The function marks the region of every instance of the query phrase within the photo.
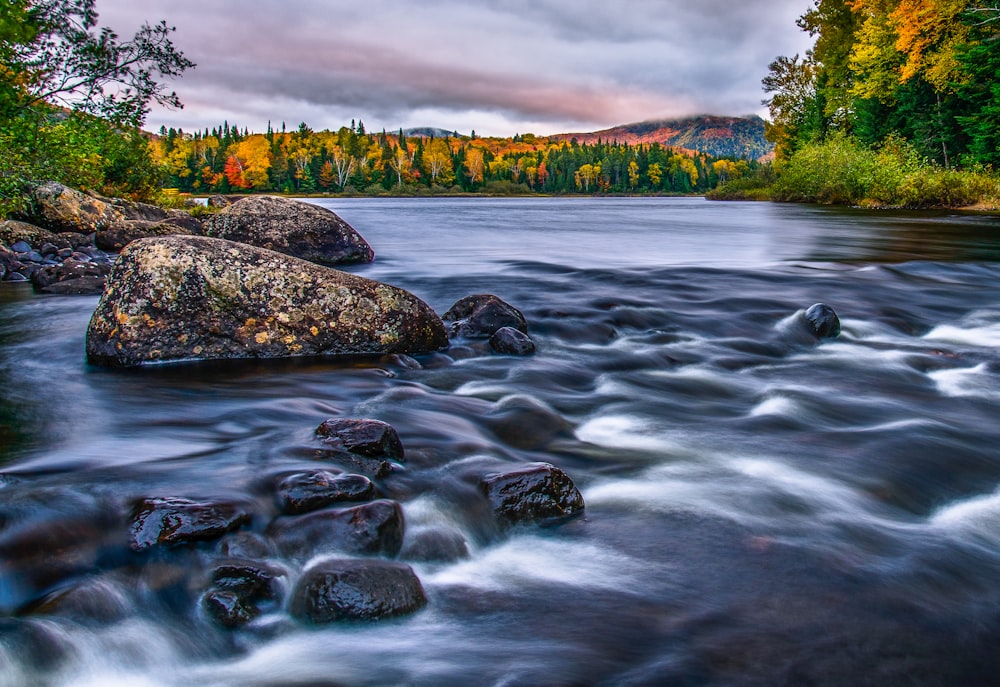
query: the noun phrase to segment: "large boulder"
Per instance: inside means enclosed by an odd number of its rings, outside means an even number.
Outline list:
[[[194,359],[226,359],[355,354],[428,353],[448,346],[442,321],[426,303],[401,289],[260,248],[207,237],[173,236],[135,240],[121,252],[87,330],[87,357],[93,365],[134,366],[148,363]]]
[[[142,220],[124,220],[106,229],[96,232],[95,241],[97,248],[110,252],[119,252],[127,245],[133,241],[142,238],[172,235],[189,235],[193,232],[187,228],[172,222],[162,220],[158,221]]]
[[[427,600],[420,581],[408,565],[391,561],[369,560],[334,559],[321,562],[304,573],[293,591],[290,612],[292,616],[300,620],[315,623],[325,623],[344,620],[375,620],[414,612],[426,605]]]
[[[328,266],[371,262],[374,258],[374,252],[366,241],[348,224],[333,212],[313,204],[271,196],[248,196],[226,207],[206,221],[203,228],[204,235],[258,246]]]
[[[31,207],[27,213],[29,221],[33,223],[56,232],[67,231],[87,233],[104,229],[126,219],[124,211],[108,202],[91,196],[56,182],[47,182],[34,188],[31,193]]]

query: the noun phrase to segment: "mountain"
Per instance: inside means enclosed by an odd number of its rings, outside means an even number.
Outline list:
[[[431,127],[415,127],[403,130],[404,135],[408,137],[442,138],[457,137],[457,132]]]
[[[765,157],[773,150],[773,145],[764,138],[764,120],[757,116],[735,117],[702,115],[685,118],[647,121],[624,125],[589,133],[572,133],[550,136],[550,140],[571,140],[575,138],[578,142],[591,144],[598,141],[637,144],[659,143],[665,146],[702,152],[715,157],[728,157],[758,159]]]

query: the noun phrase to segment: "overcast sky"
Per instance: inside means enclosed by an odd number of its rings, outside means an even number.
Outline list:
[[[164,125],[192,130],[219,125],[223,120],[262,133],[269,122],[294,128],[303,120],[315,129],[336,129],[360,118],[369,130],[430,126],[482,135],[547,134],[588,131],[644,120],[703,113],[735,115],[762,113],[760,82],[775,55],[803,53],[811,42],[794,22],[812,3],[804,0],[96,0],[101,22],[128,37],[144,22],[164,20],[177,29],[172,41],[198,66],[171,84],[185,105],[182,111],[153,110],[146,123],[150,130]]]

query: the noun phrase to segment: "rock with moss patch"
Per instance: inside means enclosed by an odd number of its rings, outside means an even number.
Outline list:
[[[136,240],[125,248],[115,265],[87,330],[87,356],[92,365],[131,366],[168,361],[398,353],[421,354],[447,347],[447,337],[441,320],[425,302],[402,289],[260,248],[207,237],[171,236]]]
[[[270,196],[249,196],[227,206],[204,223],[204,235],[258,246],[328,266],[371,262],[374,258],[374,251],[355,229],[333,212],[319,206],[289,199]]]
[[[46,182],[31,190],[31,207],[26,213],[28,221],[56,232],[69,231],[87,233],[104,229],[126,219],[125,212],[112,204],[56,182]]]

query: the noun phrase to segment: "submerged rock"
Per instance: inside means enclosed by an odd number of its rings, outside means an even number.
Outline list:
[[[339,502],[366,501],[375,497],[374,484],[367,477],[360,475],[335,475],[323,469],[310,472],[293,474],[283,479],[277,488],[277,497],[280,509],[287,514],[300,514],[320,509]]]
[[[373,458],[386,458],[402,462],[404,458],[404,449],[397,432],[392,426],[379,420],[367,419],[333,418],[322,423],[316,430],[316,434],[324,443],[344,450]]]
[[[179,498],[147,498],[138,503],[133,512],[129,543],[133,551],[144,551],[156,545],[175,545],[216,539],[250,521],[250,513],[238,504],[227,502],[202,502]]]
[[[551,464],[535,463],[515,471],[487,475],[480,482],[480,489],[488,500],[498,523],[504,528],[520,524],[555,524],[583,513],[585,505],[583,498],[573,482],[566,473]]]
[[[817,303],[808,308],[805,312],[804,316],[812,331],[817,337],[824,338],[836,338],[841,332],[841,324],[838,316],[832,307],[822,303]]]
[[[267,532],[283,554],[307,558],[324,551],[339,551],[356,554],[396,556],[402,547],[404,524],[402,509],[395,501],[381,499],[353,507],[314,511],[303,515],[278,517],[268,528]]]
[[[454,304],[441,318],[450,324],[449,335],[453,337],[463,337],[475,339],[490,339],[500,328],[511,327],[527,335],[527,323],[521,312],[495,295],[484,294],[465,297]]]
[[[204,235],[253,245],[283,253],[327,266],[372,262],[374,253],[368,243],[347,223],[333,212],[313,204],[271,196],[249,196],[225,207],[205,222],[203,228]]]
[[[427,601],[422,585],[410,566],[396,562],[376,560],[335,559],[322,562],[305,572],[293,592],[290,610],[292,616],[300,620],[315,623],[325,623],[346,620],[374,620],[411,613],[423,607]]]
[[[417,532],[405,545],[400,556],[408,560],[423,562],[453,562],[469,557],[469,549],[465,538],[459,531],[449,528],[434,527]]]
[[[427,353],[448,345],[443,323],[427,304],[402,289],[256,247],[210,238],[190,236],[174,236],[136,240],[124,249],[109,276],[109,284],[87,327],[87,360],[97,365],[126,366],[190,359],[264,358],[350,354]]]

